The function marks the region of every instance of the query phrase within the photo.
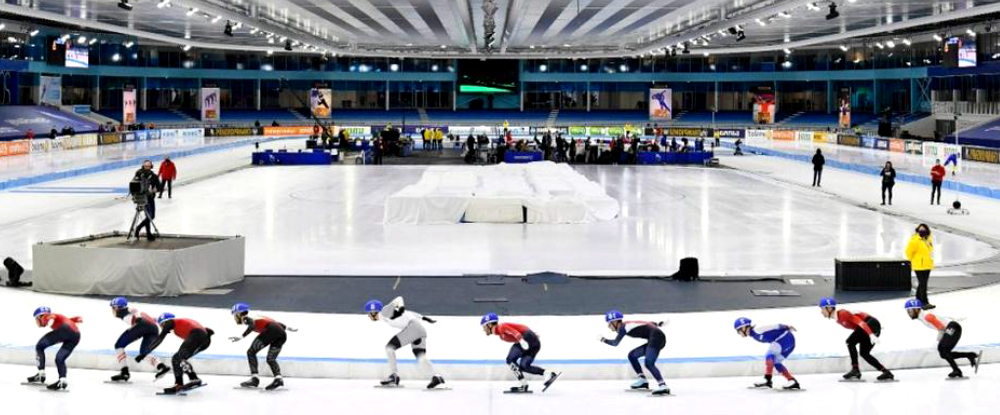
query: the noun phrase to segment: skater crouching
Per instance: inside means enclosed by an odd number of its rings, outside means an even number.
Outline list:
[[[435,320],[412,311],[405,309],[405,304],[402,297],[396,297],[387,305],[383,305],[379,300],[372,300],[366,303],[365,310],[372,321],[382,320],[392,327],[401,330],[385,345],[385,350],[390,374],[386,379],[380,382],[381,386],[390,387],[399,385],[400,380],[397,367],[396,350],[404,346],[411,345],[412,351],[424,373],[432,376],[430,381],[426,388],[431,389],[445,383],[443,377],[434,372],[432,364],[426,355],[427,339],[427,333],[422,321],[434,324]]]
[[[540,349],[541,345],[538,335],[524,325],[513,323],[499,323],[496,313],[488,313],[481,318],[481,326],[487,336],[496,334],[502,341],[513,343],[506,358],[506,362],[521,385],[510,388],[509,393],[530,393],[524,373],[539,375],[546,379],[544,383],[543,392],[548,389],[561,373],[548,371],[542,368],[532,365]]]
[[[26,380],[30,384],[44,384],[46,379],[45,370],[45,349],[56,344],[62,344],[56,355],[56,364],[59,377],[58,381],[47,386],[48,390],[65,390],[68,385],[66,381],[67,371],[65,362],[80,341],[80,332],[77,324],[82,323],[82,317],[67,317],[63,315],[52,313],[50,307],[39,307],[34,311],[33,316],[38,327],[47,327],[51,322],[51,331],[45,334],[36,345],[36,357],[38,373]]]
[[[115,353],[120,366],[120,373],[111,377],[111,382],[126,382],[130,379],[130,375],[125,348],[141,338],[139,357],[135,358],[137,363],[141,362],[145,356],[150,356],[148,360],[156,371],[154,376],[157,380],[170,371],[169,367],[150,354],[152,345],[159,335],[159,329],[156,321],[146,314],[141,312],[135,308],[129,307],[127,299],[123,297],[117,297],[111,301],[110,306],[115,317],[122,320],[130,327],[123,332],[115,343]]]
[[[860,345],[860,356],[873,367],[881,373],[876,380],[883,381],[895,380],[893,374],[880,363],[871,353],[874,345],[878,344],[881,331],[881,326],[878,320],[864,312],[854,313],[844,309],[837,310],[837,301],[832,298],[822,298],[819,305],[824,318],[833,319],[835,315],[837,323],[853,332],[846,340],[852,367],[851,371],[842,376],[846,380],[861,380],[861,375],[858,358]]]
[[[765,359],[765,382],[753,384],[757,388],[772,388],[772,372],[775,368],[789,381],[782,389],[791,390],[801,389],[797,381],[782,363],[792,352],[795,348],[794,327],[782,324],[759,327],[753,325],[750,319],[742,317],[735,320],[734,327],[742,337],[750,337],[762,343],[768,343],[769,347]]]
[[[962,327],[957,320],[935,314],[927,310],[919,299],[910,299],[905,304],[905,308],[910,319],[919,320],[928,327],[937,331],[938,335],[938,351],[941,358],[947,361],[952,369],[948,376],[949,379],[964,378],[963,373],[956,363],[956,359],[968,359],[975,372],[978,372],[979,364],[982,353],[958,352],[953,351],[962,335]]]
[[[270,368],[274,377],[273,382],[264,388],[268,390],[274,390],[284,386],[283,380],[277,358],[287,338],[286,331],[297,331],[265,316],[249,316],[250,309],[249,304],[239,303],[233,306],[231,310],[232,315],[237,324],[246,325],[247,329],[242,335],[228,338],[234,342],[238,342],[253,332],[259,333],[246,353],[251,374],[251,379],[240,384],[243,388],[257,388],[259,385],[257,353],[268,347],[266,362]]]
[[[164,389],[163,394],[176,394],[185,390],[201,387],[204,383],[199,379],[188,360],[209,347],[211,343],[211,337],[215,332],[191,319],[177,318],[171,313],[162,313],[157,320],[161,330],[159,335],[149,349],[150,353],[159,346],[168,334],[172,332],[183,341],[179,349],[172,357],[172,367],[175,378],[175,386]],[[185,384],[182,377],[188,374],[189,382]],[[140,354],[136,359],[140,360],[146,356]]]
[[[624,316],[620,311],[612,310],[605,314],[606,323],[611,331],[616,333],[616,337],[610,340],[601,336],[599,341],[612,346],[618,346],[625,336],[636,338],[646,339],[647,343],[637,347],[628,353],[628,359],[638,378],[636,382],[631,385],[631,389],[649,389],[649,384],[639,363],[639,358],[644,357],[645,367],[658,383],[658,388],[651,393],[655,395],[668,395],[670,391],[656,365],[656,361],[661,350],[665,347],[666,341],[665,335],[660,328],[664,322],[634,321],[623,321]]]

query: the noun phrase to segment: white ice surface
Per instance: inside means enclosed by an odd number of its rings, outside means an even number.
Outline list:
[[[944,381],[944,369],[903,370],[895,372],[900,382],[886,384],[837,382],[838,375],[803,375],[798,378],[806,391],[750,390],[747,386],[761,379],[754,377],[668,380],[674,397],[652,398],[643,393],[625,391],[630,381],[558,381],[544,394],[537,383],[533,395],[508,395],[501,393],[511,382],[488,382],[448,381],[449,391],[423,391],[424,381],[405,382],[404,389],[374,389],[371,381],[303,379],[288,378],[286,391],[271,393],[232,389],[244,378],[212,376],[204,377],[208,385],[182,397],[156,396],[154,392],[168,385],[168,380],[151,383],[147,374],[136,376],[131,385],[111,385],[102,383],[112,372],[75,370],[70,373],[68,392],[54,393],[19,385],[20,380],[34,372],[29,366],[0,365],[0,396],[6,413],[41,415],[74,413],[219,414],[272,415],[278,413],[364,413],[426,415],[483,414],[539,415],[558,414],[753,414],[794,415],[809,414],[876,415],[916,414],[927,415],[992,415],[1000,405],[1000,395],[995,393],[1000,382],[997,364],[984,366],[978,375],[964,381]]]

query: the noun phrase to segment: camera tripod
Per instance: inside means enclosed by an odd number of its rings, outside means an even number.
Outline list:
[[[136,211],[131,224],[129,232],[125,241],[130,241],[134,235],[137,240],[139,238],[137,226],[140,222],[140,215],[150,224],[151,229],[156,233],[153,234],[158,237],[160,233],[152,218],[149,217],[145,204],[136,204]],[[148,227],[146,231],[150,231]]]

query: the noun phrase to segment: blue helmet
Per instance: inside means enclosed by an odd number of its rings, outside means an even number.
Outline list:
[[[167,312],[160,315],[157,320],[157,323],[161,325],[165,322],[171,320],[175,318],[175,315],[171,313]]]
[[[923,304],[921,300],[917,299],[909,299],[905,304],[905,309],[909,310],[912,309],[921,309],[923,308]]]
[[[752,323],[750,319],[743,317],[739,317],[734,323],[734,329],[738,330],[744,327],[750,326]]]
[[[606,324],[615,321],[619,321],[623,319],[624,318],[623,313],[617,310],[609,310],[605,315]]]
[[[484,326],[490,323],[494,323],[498,322],[499,319],[496,313],[491,312],[486,314],[481,318],[481,323],[480,321],[481,326]]]
[[[820,300],[819,307],[835,307],[837,306],[837,302],[834,298],[830,297],[825,297]]]
[[[248,304],[244,303],[237,303],[233,305],[231,309],[231,313],[234,315],[241,313],[248,312],[250,311],[250,307]]]
[[[117,297],[113,299],[112,299],[110,303],[110,306],[114,308],[125,308],[128,306],[128,302],[126,298],[124,297]]]
[[[369,300],[365,305],[365,311],[370,313],[373,312],[380,312],[383,308],[383,303],[378,300]]]
[[[35,309],[32,316],[36,318],[42,315],[46,315],[51,313],[51,309],[50,308],[45,306],[42,306]]]

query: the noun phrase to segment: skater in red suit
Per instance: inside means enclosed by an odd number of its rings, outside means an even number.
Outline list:
[[[824,317],[831,319],[835,317],[838,324],[853,331],[846,341],[852,366],[851,370],[842,377],[846,380],[861,380],[861,375],[858,358],[860,345],[860,356],[874,368],[882,372],[876,380],[883,381],[890,381],[894,379],[893,374],[880,363],[871,353],[874,345],[878,344],[881,331],[881,327],[879,321],[873,317],[863,312],[853,313],[844,309],[837,310],[837,301],[832,298],[822,298],[819,305]]]
[[[27,379],[29,384],[44,384],[46,379],[45,372],[45,349],[56,344],[62,344],[56,355],[56,364],[60,380],[47,386],[48,390],[59,390],[66,389],[68,385],[66,381],[67,374],[66,361],[80,340],[80,332],[77,324],[82,323],[82,317],[67,317],[63,315],[52,313],[50,308],[42,306],[36,309],[33,314],[37,327],[47,327],[51,322],[51,331],[45,334],[36,345],[36,358],[38,370],[37,374]]]
[[[274,379],[271,384],[265,387],[266,390],[274,390],[284,386],[283,380],[277,358],[287,338],[287,331],[295,332],[296,330],[265,316],[250,315],[250,306],[245,303],[237,303],[231,308],[231,313],[236,323],[247,326],[242,335],[230,337],[231,341],[238,342],[253,332],[259,333],[247,351],[248,362],[251,374],[251,379],[240,384],[243,388],[257,388],[259,384],[257,353],[267,347],[268,351],[266,361],[272,372]]]
[[[541,346],[539,338],[535,333],[526,326],[514,323],[498,323],[498,316],[494,313],[488,313],[482,317],[481,324],[487,336],[496,335],[503,341],[512,343],[506,362],[514,373],[521,385],[509,389],[513,393],[529,393],[528,383],[524,375],[526,373],[542,376],[547,379],[544,383],[543,392],[548,389],[558,377],[559,373],[549,371],[532,365]]]
[[[163,390],[164,394],[173,394],[202,386],[202,382],[197,376],[188,360],[209,347],[211,343],[211,336],[215,333],[192,319],[176,318],[172,313],[163,313],[157,320],[161,330],[158,337],[149,349],[150,353],[158,347],[169,333],[173,331],[176,336],[184,340],[179,349],[172,357],[172,368],[175,378],[175,386]],[[186,385],[182,379],[184,374],[188,375],[189,381]],[[146,357],[141,354],[136,358],[140,359]]]

